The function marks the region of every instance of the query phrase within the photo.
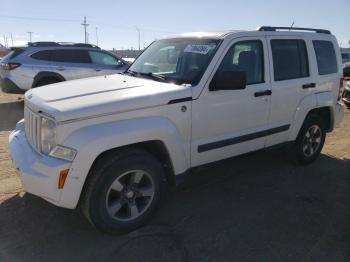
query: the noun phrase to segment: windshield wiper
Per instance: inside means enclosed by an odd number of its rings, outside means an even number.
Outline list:
[[[135,76],[139,73],[134,71],[133,71],[129,69],[125,71],[124,74],[128,73],[129,74],[132,76]]]
[[[138,74],[142,76],[146,76],[159,81],[159,80],[164,82],[165,80],[166,82],[166,78],[163,76],[152,73],[153,72],[143,73],[139,72]]]

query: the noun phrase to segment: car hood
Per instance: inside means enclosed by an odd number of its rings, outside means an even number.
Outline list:
[[[193,96],[189,87],[155,81],[150,79],[132,77],[125,75],[117,74],[107,76],[95,77],[58,83],[29,90],[25,95],[25,103],[27,107],[36,112],[40,111],[53,117],[58,121],[75,120],[87,117],[102,115],[108,113],[115,113],[122,112],[168,104],[172,100],[185,98]]]

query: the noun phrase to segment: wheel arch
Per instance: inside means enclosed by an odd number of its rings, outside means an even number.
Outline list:
[[[44,71],[40,72],[35,76],[32,84],[32,88],[36,87],[38,83],[44,79],[48,78],[52,79],[56,79],[60,81],[58,82],[66,81],[66,80],[61,74],[54,72],[47,71]]]
[[[155,156],[164,166],[165,176],[164,180],[171,185],[175,183],[175,179],[180,174],[184,173],[189,167],[189,148],[184,147],[185,142],[173,123],[166,118],[158,117],[146,117],[148,118],[126,120],[117,122],[98,124],[79,129],[72,133],[62,144],[77,149],[78,153],[72,164],[71,169],[62,192],[60,202],[75,207],[80,197],[83,187],[92,168],[102,159],[106,156],[128,148],[135,148],[143,150]]]
[[[334,109],[333,94],[330,92],[324,92],[319,94],[307,96],[301,101],[296,110],[294,116],[293,123],[294,123],[288,139],[289,141],[293,141],[296,139],[299,132],[306,118],[311,114],[315,114],[320,116],[325,121],[326,131],[331,132],[334,127],[334,120],[333,113]]]

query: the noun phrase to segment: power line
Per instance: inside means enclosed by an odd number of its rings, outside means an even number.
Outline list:
[[[16,19],[25,20],[32,20],[45,21],[49,21],[66,22],[79,22],[79,20],[69,19],[51,18],[40,18],[36,17],[18,16],[14,16],[4,15],[0,14],[0,18]]]
[[[68,22],[73,23],[80,22],[80,20],[74,19],[51,18],[38,17],[18,16],[13,16],[0,14],[0,19],[11,19],[26,20],[41,21],[62,22]],[[121,25],[111,24],[104,23],[96,20],[88,20],[92,23],[105,26],[107,27],[124,29],[125,30],[135,30],[135,27],[130,27]],[[154,29],[146,28],[140,28],[140,30],[142,30],[150,32],[158,33],[173,34],[177,32],[166,31]]]

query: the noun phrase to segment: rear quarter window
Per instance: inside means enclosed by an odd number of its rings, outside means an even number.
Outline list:
[[[318,70],[319,75],[325,75],[330,74],[337,73],[338,69],[336,55],[333,43],[331,41],[319,40],[313,40],[313,44],[315,52],[317,62]]]

